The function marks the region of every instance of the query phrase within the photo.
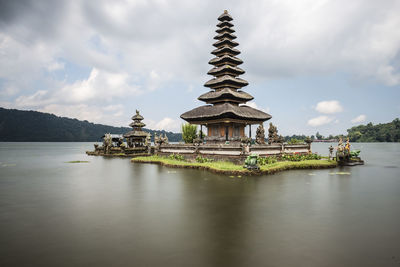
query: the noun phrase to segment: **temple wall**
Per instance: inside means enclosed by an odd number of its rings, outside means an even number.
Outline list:
[[[241,164],[247,156],[251,154],[256,154],[263,157],[270,156],[278,156],[289,153],[296,153],[305,154],[309,152],[310,145],[306,144],[290,145],[285,144],[259,145],[251,145],[247,151],[238,144],[223,145],[221,144],[205,144],[197,146],[190,144],[164,144],[159,147],[157,154],[163,156],[167,156],[171,154],[182,154],[185,158],[194,160],[198,155],[216,160],[226,160]]]

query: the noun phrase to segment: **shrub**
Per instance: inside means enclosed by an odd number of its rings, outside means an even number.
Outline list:
[[[288,140],[288,144],[292,144],[290,145],[295,144],[301,144],[305,142],[302,140],[297,139],[295,138],[291,138],[289,142]]]
[[[184,124],[183,123],[181,127],[182,133],[182,139],[183,139],[185,143],[193,143],[193,141],[196,137],[197,139],[197,125],[193,125],[188,123]]]
[[[182,155],[178,154],[171,154],[167,157],[172,160],[185,161],[185,159]]]
[[[210,158],[206,158],[199,155],[199,156],[196,157],[196,162],[200,163],[213,162],[214,160]]]
[[[295,152],[297,153],[289,154],[284,154],[281,156],[281,160],[284,161],[296,161],[313,160],[317,160],[321,159],[321,156],[315,153],[316,154],[311,153],[303,155],[299,153]]]
[[[270,156],[266,157],[260,157],[257,159],[257,163],[260,165],[265,165],[272,164],[277,162],[277,160],[276,156]]]

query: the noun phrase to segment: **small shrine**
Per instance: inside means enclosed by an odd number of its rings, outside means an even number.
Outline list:
[[[270,119],[271,115],[243,104],[254,99],[251,95],[240,89],[249,83],[245,80],[238,77],[246,72],[238,66],[244,62],[236,56],[241,52],[236,48],[239,44],[233,40],[237,38],[234,33],[231,15],[225,10],[223,14],[218,17],[217,34],[213,39],[218,40],[212,45],[217,48],[211,52],[215,57],[208,62],[214,67],[207,73],[214,77],[203,85],[211,90],[197,98],[208,105],[200,106],[182,114],[180,117],[189,123],[199,125],[201,130],[203,125],[207,127],[207,142],[218,143],[230,141],[241,141],[245,137],[245,127],[249,125],[249,136],[251,139],[251,125],[260,124]]]
[[[336,148],[336,160],[340,166],[347,166],[364,165],[364,161],[359,157],[360,151],[361,150],[355,150],[351,151],[350,146],[351,148],[350,142],[348,137],[346,143],[344,146],[342,138],[339,138],[338,146]],[[332,156],[333,148],[331,145],[329,148],[329,158],[333,157]]]
[[[130,148],[143,147],[148,145],[148,140],[147,140],[150,136],[150,134],[146,132],[145,133],[142,129],[145,125],[142,121],[144,118],[140,115],[138,110],[136,110],[136,114],[131,118],[134,121],[128,126],[132,126],[133,130],[123,135],[126,138],[127,142],[127,146]]]

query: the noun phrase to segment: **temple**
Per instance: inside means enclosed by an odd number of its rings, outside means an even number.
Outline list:
[[[225,10],[223,14],[218,17],[217,34],[214,39],[218,40],[212,45],[217,48],[210,53],[216,56],[208,62],[214,66],[208,73],[214,77],[206,82],[203,86],[210,88],[210,91],[197,98],[207,104],[196,108],[182,114],[180,117],[189,123],[207,127],[208,133],[205,139],[209,142],[213,142],[240,141],[245,135],[244,127],[249,126],[249,137],[251,137],[251,125],[256,124],[261,124],[271,118],[271,115],[248,106],[244,105],[247,101],[251,101],[254,97],[240,89],[248,85],[246,80],[239,78],[239,75],[244,74],[244,70],[237,66],[244,62],[236,56],[241,52],[235,48],[239,44],[233,40],[237,38],[234,33],[231,15]]]
[[[132,117],[133,122],[129,125],[133,128],[133,130],[123,135],[127,139],[127,144],[129,148],[136,147],[141,147],[145,146],[146,138],[149,134],[149,133],[143,131],[142,129],[145,125],[142,121],[144,118],[140,115],[138,110],[136,110],[136,114]]]
[[[124,135],[127,141],[127,146],[118,138],[118,147],[113,146],[112,138],[109,134],[102,147],[95,144],[95,151],[87,153],[91,155],[109,155],[134,157],[143,155],[147,156],[154,155],[174,158],[178,157],[190,161],[214,160],[219,161],[229,161],[239,164],[243,164],[249,155],[257,155],[261,157],[280,156],[295,153],[308,155],[311,151],[311,141],[299,144],[291,144],[285,143],[283,137],[278,134],[277,127],[270,123],[268,130],[268,143],[265,142],[265,129],[263,123],[272,118],[269,114],[246,105],[247,102],[253,100],[253,96],[242,90],[243,87],[247,86],[249,82],[238,77],[246,72],[238,66],[244,62],[237,56],[241,53],[237,48],[238,44],[235,40],[232,18],[225,10],[218,18],[216,41],[214,45],[216,49],[211,52],[215,57],[208,62],[214,67],[207,73],[213,77],[203,85],[210,90],[197,98],[206,104],[184,113],[179,117],[192,124],[200,125],[200,137],[186,143],[169,143],[166,135],[154,136],[154,146],[151,145],[150,135],[141,129],[146,125],[142,123],[143,117],[137,112],[132,118],[133,122],[129,125],[134,129]],[[255,134],[255,139],[251,138],[251,125],[259,125]],[[203,126],[207,127],[207,136],[203,137],[202,130]],[[248,136],[244,135],[246,126],[249,130]]]

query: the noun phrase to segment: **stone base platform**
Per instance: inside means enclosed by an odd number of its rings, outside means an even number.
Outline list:
[[[295,145],[281,144],[241,146],[240,144],[203,144],[199,145],[191,144],[164,144],[155,148],[155,154],[162,156],[168,156],[172,154],[178,154],[184,156],[186,159],[193,160],[198,156],[219,160],[230,161],[238,164],[242,164],[249,154],[255,154],[262,157],[275,156],[279,157],[283,154],[291,154],[296,153],[303,154],[307,154],[311,152],[310,144],[297,144]]]

